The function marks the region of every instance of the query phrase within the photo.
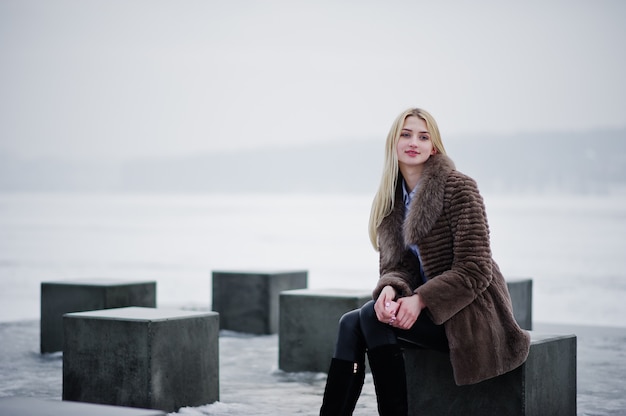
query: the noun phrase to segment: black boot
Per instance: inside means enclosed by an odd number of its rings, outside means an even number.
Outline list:
[[[365,367],[363,363],[357,363],[333,358],[329,370],[322,405],[320,411],[320,416],[348,416],[352,415],[363,386],[365,374]]]
[[[378,405],[379,414],[385,416],[406,416],[408,413],[408,405],[406,376],[403,353],[401,348],[396,344],[377,347],[368,351],[368,356],[375,387]]]

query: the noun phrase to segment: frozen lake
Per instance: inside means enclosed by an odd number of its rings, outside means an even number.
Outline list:
[[[377,254],[368,244],[367,227],[371,197],[359,195],[184,195],[28,194],[0,194],[0,378],[0,397],[21,395],[61,399],[62,354],[39,354],[39,294],[41,281],[94,277],[157,280],[157,305],[210,309],[212,269],[308,269],[310,288],[337,287],[371,289],[377,278]],[[550,332],[578,334],[578,415],[623,415],[625,410],[626,338],[626,277],[626,196],[600,197],[486,196],[494,256],[507,277],[533,277],[534,286],[534,320]],[[308,372],[288,374],[277,370],[277,336],[250,336],[223,332],[220,338],[220,403],[177,411],[177,415],[232,415],[317,414],[326,375]],[[355,414],[374,414],[376,404],[370,375]],[[598,328],[598,324],[622,328]]]

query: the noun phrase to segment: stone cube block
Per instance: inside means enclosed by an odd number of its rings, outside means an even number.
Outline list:
[[[524,329],[528,330],[532,330],[532,279],[528,278],[518,278],[514,279],[507,279],[506,283],[510,294],[513,307],[514,316],[519,326]]]
[[[214,312],[203,312],[135,307],[129,307],[64,314],[63,400],[146,408],[173,412],[187,406],[200,406],[219,400],[219,315]]]
[[[280,295],[279,365],[280,369],[289,372],[309,371],[314,372],[327,372],[336,343],[339,320],[344,313],[359,308],[372,298],[371,291],[342,289],[305,289],[284,291]]]
[[[131,306],[156,307],[156,281],[132,281],[108,279],[81,279],[76,280],[41,282],[40,341],[40,349],[42,353],[61,351],[63,347],[63,322],[62,317],[64,313],[86,311]]]
[[[406,368],[409,405],[409,415],[431,416],[450,415],[485,416],[493,415],[522,416],[576,416],[576,335],[550,335],[531,332],[532,343],[528,359],[523,365],[508,373],[473,385],[459,386],[455,384],[448,354],[432,350],[409,348],[404,351]]]
[[[284,290],[307,288],[308,271],[214,271],[212,275],[212,310],[219,313],[221,329],[254,334],[273,334],[278,332],[279,300],[279,294]]]

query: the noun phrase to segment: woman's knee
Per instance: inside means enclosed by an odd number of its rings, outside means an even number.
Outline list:
[[[365,350],[365,344],[360,326],[359,309],[344,314],[339,321],[339,329],[333,357],[347,361],[360,362],[364,362]]]
[[[374,300],[370,300],[360,308],[359,313],[359,315],[361,322],[368,322],[372,320],[377,320],[376,313],[374,309],[375,302]]]
[[[359,328],[359,310],[357,309],[346,313],[340,318],[339,323],[339,332],[353,332]]]

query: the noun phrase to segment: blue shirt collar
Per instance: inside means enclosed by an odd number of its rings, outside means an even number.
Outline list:
[[[406,187],[406,183],[404,179],[402,179],[403,203],[404,202],[405,207],[408,207],[410,203],[414,197],[419,187],[420,183],[418,181],[418,183],[414,189],[410,192],[408,192]]]

